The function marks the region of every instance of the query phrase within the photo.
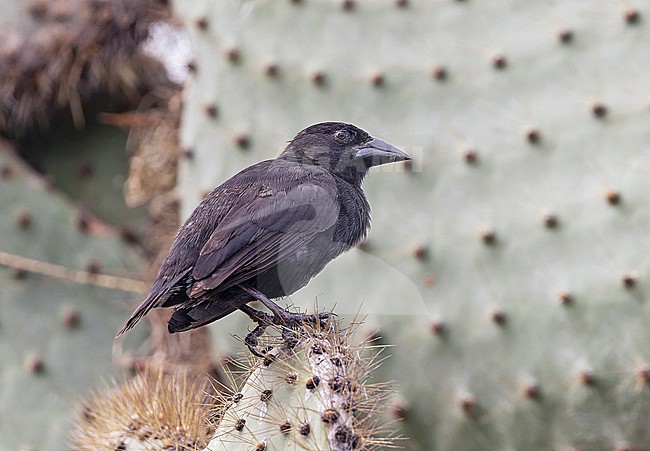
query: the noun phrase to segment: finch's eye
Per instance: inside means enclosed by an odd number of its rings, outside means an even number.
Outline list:
[[[350,133],[348,131],[344,130],[340,130],[335,132],[334,136],[337,141],[341,142],[345,142],[349,141],[350,137]]]

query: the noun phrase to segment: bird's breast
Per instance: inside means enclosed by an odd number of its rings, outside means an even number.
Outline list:
[[[339,186],[339,194],[340,210],[339,215],[334,233],[334,240],[342,242],[351,247],[356,245],[364,239],[370,227],[370,206],[361,188],[344,183]]]

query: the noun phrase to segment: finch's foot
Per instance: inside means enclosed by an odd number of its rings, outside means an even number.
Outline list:
[[[264,294],[253,288],[240,285],[240,287],[254,298],[264,304],[273,314],[273,315],[254,309],[245,304],[239,308],[258,324],[256,328],[248,334],[244,341],[255,356],[265,357],[256,350],[259,344],[259,338],[264,332],[269,325],[273,324],[282,327],[282,336],[288,346],[293,347],[297,342],[297,337],[293,329],[304,324],[311,324],[323,328],[326,326],[326,320],[330,318],[333,314],[332,312],[324,312],[317,314],[294,313],[286,311],[273,302]]]
[[[255,349],[259,346],[259,338],[264,332],[268,326],[274,323],[274,317],[264,312],[252,308],[246,305],[244,305],[239,308],[259,325],[245,337],[244,342],[247,346],[253,355],[264,358],[265,356]]]
[[[329,312],[324,312],[317,315],[312,314],[294,313],[289,312],[283,309],[273,302],[264,294],[253,288],[242,285],[238,285],[254,298],[259,301],[273,313],[273,323],[282,326],[286,326],[292,328],[300,324],[309,323],[322,325],[322,322],[330,317],[333,314]],[[249,314],[254,321],[256,320]]]
[[[285,310],[281,310],[277,312],[274,312],[273,319],[273,323],[278,325],[285,326],[292,328],[302,324],[312,324],[321,326],[325,326],[323,322],[332,316],[332,312],[324,312],[317,314],[293,313]]]

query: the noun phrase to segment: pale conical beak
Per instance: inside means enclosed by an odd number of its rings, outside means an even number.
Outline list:
[[[413,159],[409,155],[399,149],[391,144],[377,138],[372,138],[371,140],[359,146],[356,155],[356,157],[365,161],[368,167],[381,165],[388,163],[409,160]]]

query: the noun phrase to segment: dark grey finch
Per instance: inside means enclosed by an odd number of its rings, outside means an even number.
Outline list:
[[[285,311],[269,300],[291,294],[303,287],[332,260],[364,239],[370,227],[370,208],[361,186],[369,167],[411,159],[406,153],[352,125],[338,122],[326,122],[313,125],[299,132],[277,158],[260,162],[243,170],[212,191],[199,205],[178,232],[172,245],[146,298],[130,317],[118,336],[130,329],[153,307],[175,307],[167,326],[170,333],[185,331],[211,323],[239,309],[258,322],[271,319],[275,322],[288,323],[309,316]],[[258,300],[273,312],[273,317],[253,309],[246,304]]]

